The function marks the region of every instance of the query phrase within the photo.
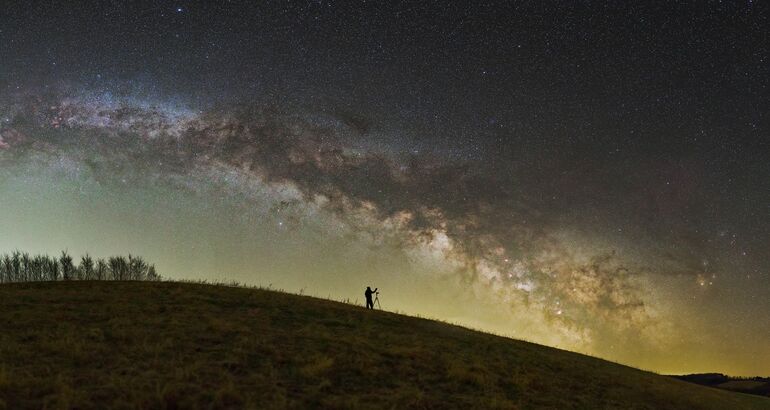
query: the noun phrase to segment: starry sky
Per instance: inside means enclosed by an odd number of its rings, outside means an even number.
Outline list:
[[[383,307],[584,353],[663,373],[722,372],[737,375],[768,375],[770,366],[770,11],[764,1],[635,2],[553,1],[390,1],[342,2],[318,0],[246,2],[138,1],[65,2],[55,1],[8,2],[0,15],[0,249],[50,253],[141,254],[169,278],[229,280],[361,303],[366,285],[380,287]]]

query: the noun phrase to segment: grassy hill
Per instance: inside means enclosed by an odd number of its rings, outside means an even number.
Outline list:
[[[178,283],[118,282],[71,282],[10,284],[0,286],[0,408],[266,408],[271,407],[398,408],[505,408],[770,409],[770,399],[704,387],[586,356],[464,329],[438,322],[360,308],[332,301],[261,290]]]

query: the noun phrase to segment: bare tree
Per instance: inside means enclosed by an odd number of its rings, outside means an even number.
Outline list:
[[[12,274],[13,268],[12,261],[10,256],[6,254],[7,255],[3,255],[2,262],[2,282],[13,282]]]
[[[45,271],[46,257],[41,255],[37,255],[32,258],[31,264],[32,276],[32,280],[40,281],[45,279]]]
[[[160,275],[157,273],[154,265],[150,265],[148,269],[146,280],[151,281],[157,281],[161,279]]]
[[[94,272],[96,280],[106,280],[108,277],[108,271],[109,271],[107,263],[105,260],[100,258],[96,262],[95,272]]]
[[[31,281],[31,260],[29,254],[25,252],[21,254],[20,263],[20,272],[21,280],[25,282]]]
[[[127,280],[129,268],[129,264],[125,257],[119,256],[114,257],[110,257],[108,260],[110,274],[112,280]]]
[[[19,251],[14,251],[11,256],[13,276],[15,282],[22,281],[21,268],[21,257]]]
[[[59,267],[58,263],[56,259],[45,256],[45,279],[49,281],[55,281],[59,279]]]
[[[62,277],[63,280],[70,280],[74,279],[75,268],[73,263],[73,259],[66,251],[62,251],[62,253],[59,259]]]
[[[86,280],[91,280],[95,279],[94,264],[93,258],[86,254],[81,259],[78,270],[79,275],[79,279]]]

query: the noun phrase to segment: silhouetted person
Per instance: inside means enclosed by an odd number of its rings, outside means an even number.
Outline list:
[[[374,309],[374,303],[372,299],[372,294],[376,293],[378,288],[377,289],[376,287],[374,291],[371,290],[369,286],[368,285],[365,292],[366,304],[366,308],[369,309]]]

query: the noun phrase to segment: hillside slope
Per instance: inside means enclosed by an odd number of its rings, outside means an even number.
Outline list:
[[[703,387],[577,354],[477,332],[438,322],[376,311],[319,299],[259,290],[178,283],[112,282],[60,282],[1,285],[0,295],[0,408],[259,408],[271,407],[414,408],[560,408],[751,409],[770,408],[768,399]]]

